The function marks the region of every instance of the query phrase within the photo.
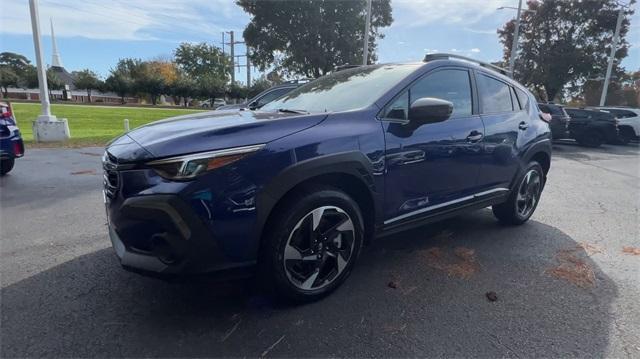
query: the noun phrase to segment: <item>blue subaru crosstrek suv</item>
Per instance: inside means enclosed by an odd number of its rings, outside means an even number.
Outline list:
[[[334,72],[300,87],[255,111],[245,110],[205,112],[163,120],[133,130],[110,143],[103,158],[105,198],[110,238],[123,267],[146,274],[199,274],[252,268],[268,286],[284,297],[300,301],[317,299],[337,288],[350,275],[363,244],[373,238],[473,210],[491,206],[497,219],[507,224],[526,223],[538,205],[550,166],[551,136],[549,125],[541,118],[533,94],[491,65],[447,54],[428,55],[422,63],[369,65]]]

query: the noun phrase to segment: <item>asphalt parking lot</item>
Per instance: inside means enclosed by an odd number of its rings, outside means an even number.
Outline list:
[[[640,357],[640,146],[604,146],[599,149],[586,149],[567,142],[555,145],[550,177],[540,204],[531,221],[522,227],[499,226],[488,209],[376,241],[365,249],[352,276],[336,293],[319,302],[302,306],[283,306],[254,290],[252,280],[217,283],[169,283],[126,272],[119,267],[108,240],[101,191],[100,148],[70,149],[33,149],[17,162],[15,170],[0,181],[1,357],[130,357],[153,356],[178,357],[226,356],[305,357],[435,357]],[[495,292],[497,301],[488,300],[486,293]]]

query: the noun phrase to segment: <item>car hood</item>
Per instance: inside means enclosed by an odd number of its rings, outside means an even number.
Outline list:
[[[237,110],[230,111],[212,111],[181,116],[155,122],[132,130],[127,135],[155,158],[257,144],[266,143],[316,125],[326,118],[326,114],[304,115],[268,112]]]

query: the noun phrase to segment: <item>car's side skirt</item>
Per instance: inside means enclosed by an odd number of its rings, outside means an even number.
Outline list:
[[[500,188],[468,196],[448,202],[424,208],[414,212],[387,220],[377,234],[379,236],[384,236],[449,218],[468,212],[505,202],[509,198],[510,190],[505,188]]]

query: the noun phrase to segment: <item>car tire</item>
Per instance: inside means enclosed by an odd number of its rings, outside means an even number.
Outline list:
[[[604,142],[603,136],[598,132],[594,130],[590,130],[585,133],[576,139],[579,144],[586,147],[596,148],[601,146]]]
[[[529,163],[520,176],[515,187],[506,202],[492,206],[492,210],[496,218],[502,223],[512,225],[520,225],[527,222],[537,207],[545,182],[545,176],[541,165],[534,161]]]
[[[289,197],[275,209],[278,215],[266,225],[270,226],[261,250],[259,272],[260,282],[268,287],[277,297],[286,301],[301,303],[315,301],[329,294],[341,285],[349,275],[359,255],[363,241],[364,231],[363,218],[358,204],[344,192],[327,186],[316,186],[300,191]]]
[[[0,175],[4,176],[6,174],[10,172],[13,168],[15,163],[15,159],[11,158],[9,159],[4,159],[0,160]]]
[[[617,138],[616,139],[615,144],[620,145],[628,145],[631,141],[634,136],[634,134],[633,129],[626,127],[620,127],[619,130],[619,134]]]

